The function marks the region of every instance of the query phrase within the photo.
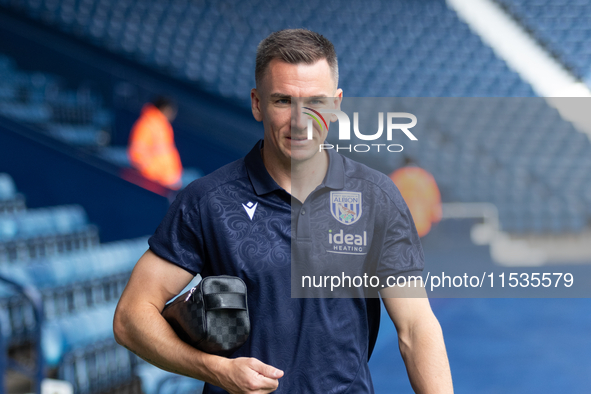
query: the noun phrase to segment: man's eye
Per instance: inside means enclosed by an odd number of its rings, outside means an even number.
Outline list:
[[[288,99],[278,99],[276,102],[276,103],[281,104],[290,104],[290,100]]]

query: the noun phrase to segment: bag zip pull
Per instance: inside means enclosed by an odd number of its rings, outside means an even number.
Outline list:
[[[186,298],[185,297],[185,302],[187,302],[193,294],[196,289],[196,287],[192,287],[194,288],[191,288]]]

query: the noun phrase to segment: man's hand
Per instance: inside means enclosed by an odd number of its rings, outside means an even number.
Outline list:
[[[274,391],[278,388],[279,383],[278,379],[283,376],[283,371],[266,364],[254,358],[244,358],[226,359],[223,363],[224,372],[218,377],[221,387],[232,394],[257,394],[270,393]]]

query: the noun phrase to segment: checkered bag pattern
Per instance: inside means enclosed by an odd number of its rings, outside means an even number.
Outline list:
[[[248,337],[250,329],[247,312],[240,310],[218,310],[208,312],[206,315],[208,334],[207,340],[203,343],[204,347],[204,351],[211,353],[225,352],[231,349],[236,349],[245,342]]]
[[[250,332],[250,324],[246,300],[246,287],[243,281],[237,277],[223,276],[205,277],[197,286],[180,296],[163,310],[163,315],[182,340],[205,352],[220,355],[230,355],[247,340]]]

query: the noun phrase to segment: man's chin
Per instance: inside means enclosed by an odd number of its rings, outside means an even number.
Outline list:
[[[292,163],[304,162],[311,159],[318,153],[317,148],[297,149],[292,148],[290,152],[290,155]]]

